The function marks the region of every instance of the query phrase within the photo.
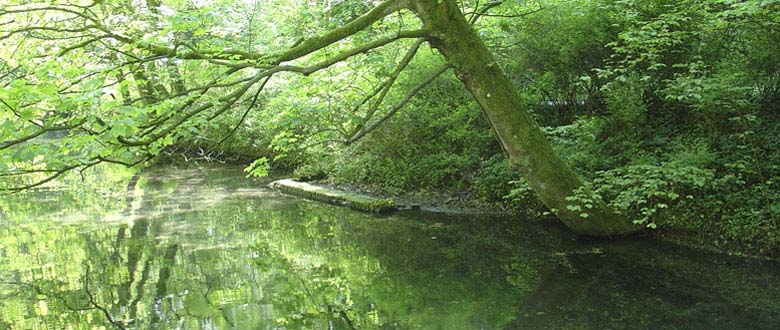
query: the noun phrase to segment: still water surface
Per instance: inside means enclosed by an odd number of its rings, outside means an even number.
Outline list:
[[[473,329],[780,329],[780,266],[775,262],[738,259],[647,241],[595,242],[581,241],[554,225],[518,219],[483,216],[416,213],[377,216],[273,194],[262,182],[247,180],[237,168],[178,168],[170,167],[131,175],[109,175],[59,188],[1,197],[0,206],[0,329]]]

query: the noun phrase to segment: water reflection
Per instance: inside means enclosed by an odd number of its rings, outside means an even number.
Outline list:
[[[636,240],[613,243],[579,242],[559,229],[510,219],[468,216],[445,216],[413,213],[379,217],[275,195],[263,188],[263,183],[246,180],[238,170],[221,168],[171,169],[122,174],[119,179],[75,184],[67,188],[4,197],[0,204],[0,322],[0,329],[318,329],[774,329],[780,327],[780,290],[774,285],[780,278],[777,264],[726,258]]]

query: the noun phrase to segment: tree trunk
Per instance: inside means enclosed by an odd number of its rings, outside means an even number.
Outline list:
[[[454,0],[418,0],[410,2],[410,6],[426,27],[434,32],[428,40],[432,47],[438,49],[453,67],[458,77],[474,96],[493,127],[501,144],[508,154],[511,163],[522,175],[544,204],[552,210],[564,224],[577,234],[595,236],[619,236],[639,231],[642,227],[634,224],[610,211],[605,205],[597,205],[592,209],[581,208],[588,213],[588,217],[580,217],[581,212],[572,212],[566,208],[573,203],[565,200],[581,183],[575,173],[555,154],[550,143],[532,120],[514,85],[496,63],[494,58],[474,29],[470,25]]]

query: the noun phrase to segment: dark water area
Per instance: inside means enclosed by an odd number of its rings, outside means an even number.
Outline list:
[[[134,174],[111,173],[59,187],[0,197],[0,329],[506,329],[780,329],[780,263],[736,258],[640,239],[606,242],[580,240],[554,224],[508,217],[412,213],[378,216],[274,194],[262,181],[246,179],[238,168],[179,168],[171,167]]]

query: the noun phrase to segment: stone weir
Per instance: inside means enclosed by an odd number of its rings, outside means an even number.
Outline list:
[[[304,198],[330,204],[349,207],[357,210],[375,213],[387,213],[396,211],[403,207],[396,204],[394,200],[363,195],[355,193],[343,191],[327,187],[286,179],[281,179],[268,184],[271,188],[285,194]]]

